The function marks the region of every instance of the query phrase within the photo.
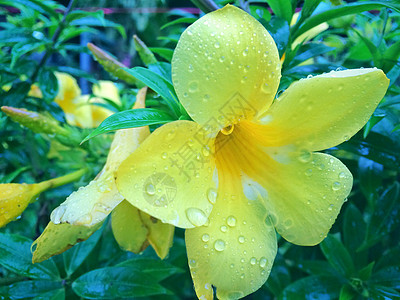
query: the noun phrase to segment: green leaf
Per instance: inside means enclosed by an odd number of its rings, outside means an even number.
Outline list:
[[[138,272],[151,277],[157,282],[161,281],[175,274],[185,272],[181,269],[162,261],[150,258],[137,256],[135,258],[127,260],[117,265],[117,267],[130,267],[133,272]]]
[[[61,289],[59,289],[46,292],[32,299],[33,300],[64,300],[65,298],[65,289],[63,288]]]
[[[340,291],[340,293],[339,300],[351,300],[356,298],[357,294],[353,288],[349,285],[345,284],[347,285],[343,285]]]
[[[389,72],[394,66],[394,65],[399,63],[400,51],[400,39],[393,44],[384,52],[382,57],[383,61],[383,63],[382,68],[385,73]]]
[[[266,0],[266,1],[271,8],[275,15],[285,20],[289,25],[290,23],[292,18],[293,12],[292,4],[290,0]]]
[[[169,62],[171,62],[173,56],[174,50],[167,48],[152,47],[148,48],[154,53],[157,54]]]
[[[81,242],[65,252],[63,256],[64,260],[65,269],[68,276],[71,276],[79,267],[85,260],[92,251],[97,244],[102,234],[104,226],[93,234],[85,241]]]
[[[338,298],[341,287],[341,283],[337,277],[327,276],[311,276],[296,281],[285,288],[280,299],[285,300],[304,299],[317,300],[334,299]]]
[[[54,262],[51,260],[36,264],[32,264],[31,260],[32,258],[30,248],[32,241],[28,238],[13,234],[6,234],[0,233],[0,264],[5,268],[20,275],[25,276],[30,278],[41,279],[56,280],[60,279],[59,272]]]
[[[86,11],[78,9],[74,9],[73,11],[69,12],[69,13],[66,17],[66,22],[68,23],[73,21],[77,19],[85,18],[86,17],[90,17],[95,18],[100,20],[104,18],[104,14],[103,10],[91,11]]]
[[[293,60],[291,61],[290,66],[291,67],[292,67],[296,66],[305,61],[309,59],[326,53],[335,50],[335,48],[326,46],[326,45],[319,43],[314,43],[310,42],[301,46]]]
[[[156,73],[148,69],[140,67],[136,67],[131,69],[125,69],[127,72],[144,83],[146,85],[157,93],[164,99],[171,110],[172,113],[177,117],[181,116],[180,109],[181,105],[179,103],[172,84],[164,78]]]
[[[363,242],[365,238],[366,234],[366,224],[361,213],[355,205],[350,203],[346,206],[346,210],[344,214],[343,233],[343,240],[346,247],[350,252],[354,253]]]
[[[197,21],[197,18],[185,17],[184,17],[172,21],[165,24],[160,28],[162,30],[173,25],[185,23],[190,24],[195,23],[193,22]]]
[[[35,41],[31,35],[31,31],[25,28],[20,28],[14,27],[16,28],[6,29],[0,30],[0,44],[14,43],[18,43],[19,42],[27,44]]]
[[[369,299],[384,300],[399,300],[400,298],[400,293],[394,289],[381,286],[373,286],[369,288]]]
[[[47,42],[42,42],[30,43],[26,44],[24,41],[23,43],[19,43],[14,46],[13,47],[11,53],[12,60],[11,61],[10,68],[12,69],[18,60],[21,56],[35,50],[36,50],[37,52],[38,48],[43,47],[46,43]]]
[[[26,167],[21,167],[11,173],[6,175],[1,178],[0,179],[0,183],[10,183],[20,174],[25,171],[32,168],[30,167],[32,166],[24,166]]]
[[[270,275],[265,285],[271,292],[274,296],[278,297],[282,292],[286,286],[288,286],[291,282],[291,278],[290,273],[287,267],[280,265],[276,265],[274,262],[274,270]]]
[[[365,267],[358,271],[358,276],[362,281],[366,281],[367,280],[371,277],[372,273],[375,263],[374,261],[370,263]]]
[[[163,124],[176,120],[171,115],[166,112],[162,110],[151,108],[143,108],[139,109],[135,109],[119,112],[112,115],[107,118],[94,130],[82,141],[82,143],[100,134],[120,129],[124,129],[129,128],[146,126],[150,125]]]
[[[58,91],[58,82],[57,78],[52,71],[48,70],[49,69],[42,68],[39,73],[38,80],[38,84],[41,91],[43,95],[43,98],[49,102],[53,100],[57,95]]]
[[[289,23],[284,19],[280,17],[276,16],[272,16],[270,21],[268,22],[263,19],[259,19],[259,20],[268,31],[271,35],[275,42],[277,46],[280,56],[281,58],[286,49],[287,45],[289,41],[289,37],[290,33],[289,28]]]
[[[305,32],[319,25],[332,19],[347,15],[355,14],[371,10],[378,10],[385,7],[393,9],[400,12],[400,5],[395,1],[362,1],[364,2],[346,3],[345,5],[339,6],[312,16],[305,21],[303,25],[298,28],[295,32],[292,32],[293,36],[292,38],[293,40]]]
[[[93,27],[91,26],[107,27],[114,28],[118,30],[121,35],[125,40],[126,36],[125,28],[121,25],[105,19],[100,19],[96,17],[88,16],[89,17],[85,17],[77,19],[76,19],[70,22],[70,25],[75,26],[86,26]]]
[[[109,267],[93,270],[81,276],[72,283],[72,288],[76,294],[82,297],[90,299],[117,299],[129,297],[140,297],[163,294],[167,293],[167,290],[160,285],[150,276],[143,274],[139,271],[135,271],[131,267],[125,266],[127,267]]]
[[[339,273],[348,278],[354,274],[355,270],[354,264],[352,259],[348,251],[341,242],[331,235],[328,235],[323,241],[320,245],[320,247],[324,255],[333,268],[335,268]]]
[[[0,1],[0,4],[6,4],[14,6],[16,6],[20,5],[24,7],[28,7],[43,14],[47,14],[57,19],[60,17],[60,13],[59,15],[56,10],[65,10],[65,7],[61,5],[54,1],[31,0],[14,0],[12,1]]]
[[[381,114],[376,114],[372,115],[368,122],[367,123],[364,128],[363,135],[364,138],[366,138],[374,126],[380,122],[381,120],[385,118],[385,114],[383,113],[379,113]]]
[[[397,228],[400,223],[400,184],[396,182],[383,193],[378,201],[373,214],[372,214],[370,222],[368,223],[367,236],[366,242],[362,246],[360,249],[361,250],[371,246],[378,242],[384,237]]]
[[[142,40],[136,35],[133,36],[134,40],[135,48],[139,55],[143,63],[147,66],[157,63],[157,60],[152,52]]]
[[[23,281],[17,282],[7,286],[0,287],[0,295],[1,299],[25,299],[33,297],[38,297],[34,299],[52,299],[49,297],[43,298],[44,295],[50,295],[56,293],[60,293],[60,291],[65,291],[62,287],[62,282],[60,281],[56,282],[50,281],[30,280],[32,281]]]
[[[8,106],[7,105],[18,107],[21,103],[26,97],[30,89],[31,85],[27,82],[18,82],[13,84],[12,88],[3,95],[2,96],[2,105]]]
[[[298,268],[304,272],[309,274],[310,275],[328,275],[336,277],[340,274],[334,269],[332,267],[329,263],[323,260],[302,260],[297,266]]]
[[[376,285],[384,286],[395,289],[400,289],[400,267],[398,266],[392,266],[380,270],[380,271],[373,273],[371,279],[368,281]]]
[[[372,208],[374,206],[376,201],[379,197],[379,190],[382,185],[384,168],[382,165],[364,157],[360,157],[358,161],[360,187],[363,194],[367,200],[369,204]],[[365,231],[363,237],[365,237]],[[350,237],[353,239],[355,237]],[[358,240],[357,238],[354,239]],[[360,233],[363,234],[363,232]]]

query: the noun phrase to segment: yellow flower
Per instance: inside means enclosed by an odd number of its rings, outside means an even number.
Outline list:
[[[230,5],[206,15],[187,28],[180,38],[172,59],[172,79],[179,99],[195,122],[181,120],[164,125],[156,130],[122,163],[117,172],[117,187],[126,200],[142,211],[173,225],[186,228],[186,244],[189,264],[197,295],[200,299],[212,299],[214,286],[220,299],[242,297],[256,291],[266,280],[270,272],[277,249],[275,229],[285,239],[298,245],[314,245],[320,243],[328,233],[352,187],[352,174],[339,160],[329,155],[315,152],[340,144],[356,133],[366,122],[384,95],[389,81],[380,69],[359,69],[333,72],[294,82],[279,98],[274,101],[281,75],[278,53],[275,43],[263,26],[242,10]],[[164,188],[170,193],[161,193]]]
[[[55,72],[59,86],[59,91],[54,101],[61,107],[65,114],[67,122],[71,125],[83,128],[91,128],[96,127],[106,118],[112,114],[112,111],[102,107],[92,104],[95,103],[105,103],[104,98],[111,100],[117,104],[120,104],[119,92],[115,84],[109,81],[101,81],[97,84],[93,85],[93,93],[96,97],[91,98],[87,95],[81,95],[81,91],[75,79],[69,74]]]
[[[105,166],[95,179],[86,186],[79,189],[73,193],[58,207],[51,213],[51,221],[42,234],[35,242],[37,246],[33,256],[33,261],[38,262],[46,259],[51,256],[62,252],[78,242],[88,238],[94,232],[111,212],[111,223],[114,236],[121,247],[132,252],[138,253],[144,250],[150,242],[158,255],[163,258],[167,255],[172,242],[174,227],[169,224],[165,224],[132,206],[119,193],[116,187],[114,174],[123,160],[127,158],[150,133],[148,126],[138,128],[126,129],[117,131],[114,137]],[[134,108],[144,108],[146,89],[142,89],[138,94],[136,103]],[[57,238],[56,234],[61,234],[66,238],[62,239]]]

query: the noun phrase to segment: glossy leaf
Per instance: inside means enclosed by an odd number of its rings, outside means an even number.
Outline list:
[[[94,130],[82,141],[82,143],[100,134],[120,129],[124,129],[129,128],[146,126],[150,125],[163,124],[176,120],[169,114],[162,110],[151,108],[144,108],[142,109],[136,109],[128,110],[116,113],[112,115],[106,119]]]
[[[138,53],[141,59],[146,66],[156,63],[157,61],[154,55],[150,49],[147,46],[138,36],[134,35],[133,37],[136,50]]]
[[[289,23],[291,22],[293,12],[292,8],[292,4],[290,0],[266,0],[266,1],[271,8],[275,15],[285,20]]]
[[[391,266],[374,273],[371,278],[369,282],[374,284],[377,285],[389,287],[395,289],[400,289],[400,267],[398,266]]]
[[[51,298],[56,294],[62,296],[64,289],[62,289],[62,282],[60,281],[56,282],[52,281],[31,280],[29,281],[21,281],[8,286],[4,286],[0,287],[0,299],[25,299],[33,297],[37,297],[34,299],[58,299],[56,298]],[[46,295],[46,298],[43,297]]]
[[[96,18],[97,17],[87,16],[89,17],[85,17],[78,19],[76,19],[70,22],[70,25],[77,26],[94,26],[109,27],[117,29],[123,38],[126,38],[126,33],[124,27],[121,25],[113,22],[109,20]]]
[[[333,268],[334,268],[341,274],[347,277],[353,275],[355,271],[354,263],[349,253],[342,243],[335,238],[331,235],[328,235],[320,245],[320,247],[324,255]]]
[[[58,270],[54,262],[51,260],[36,264],[32,264],[31,260],[32,258],[30,248],[32,241],[28,238],[17,235],[15,235],[0,233],[0,264],[5,268],[20,275],[31,278],[52,280],[56,280],[60,278]]]
[[[366,234],[366,224],[361,213],[355,205],[351,203],[348,204],[346,208],[344,215],[343,234],[343,239],[344,243],[349,251],[355,252],[358,247],[362,244],[365,238]]]
[[[136,67],[131,69],[125,69],[128,73],[132,75],[141,81],[150,88],[156,92],[164,99],[171,110],[171,113],[175,114],[175,116],[180,116],[180,104],[178,101],[173,85],[164,78],[152,71],[148,69],[140,67]]]
[[[198,18],[184,17],[172,21],[165,24],[160,28],[162,30],[173,25],[185,23],[190,24],[196,21],[197,19]]]
[[[38,79],[38,83],[44,99],[53,100],[56,96],[58,92],[58,82],[57,78],[52,71],[44,69],[42,69],[39,74]]]
[[[91,271],[81,276],[73,282],[72,287],[75,293],[82,297],[90,299],[111,299],[131,297],[140,297],[163,294],[167,293],[167,290],[160,285],[150,276],[142,274],[139,270],[135,272],[131,267],[126,266],[124,267],[108,267]]]
[[[274,40],[277,46],[279,53],[280,57],[281,55],[281,58],[286,49],[287,45],[289,41],[289,24],[285,19],[275,16],[273,16],[269,22],[264,21],[266,20],[261,20],[261,22],[268,31]]]
[[[154,53],[157,54],[169,62],[171,62],[174,50],[167,48],[154,47],[150,47],[152,48],[148,48]]]
[[[313,16],[307,19],[304,23],[297,31],[293,33],[293,39],[294,39],[310,29],[322,23],[342,16],[360,13],[366,11],[377,9],[378,10],[385,7],[400,11],[400,5],[394,1],[364,1],[361,3],[348,3],[320,13]]]

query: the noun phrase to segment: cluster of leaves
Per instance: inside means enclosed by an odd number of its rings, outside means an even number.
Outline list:
[[[328,151],[343,160],[354,176],[353,190],[330,234],[318,247],[297,247],[280,238],[278,255],[268,281],[252,298],[308,299],[400,299],[400,246],[399,242],[400,224],[400,139],[399,135],[400,113],[399,83],[400,69],[400,7],[396,1],[362,1],[350,3],[326,2],[319,0],[212,1],[193,1],[204,13],[231,2],[248,11],[264,25],[273,37],[283,58],[281,90],[287,88],[293,81],[311,74],[318,74],[341,68],[377,67],[383,69],[391,81],[389,91],[364,129],[350,140]],[[107,223],[90,238],[62,254],[42,263],[31,265],[30,243],[48,220],[49,211],[73,190],[70,185],[53,192],[46,193],[44,201],[32,204],[23,219],[10,225],[0,233],[0,295],[6,298],[58,299],[80,297],[96,299],[105,298],[146,297],[163,294],[165,298],[190,298],[194,296],[185,252],[183,232],[178,230],[168,258],[162,262],[156,260],[154,252],[147,249],[141,257],[120,250]],[[133,40],[144,67],[126,68],[109,53],[93,45],[88,45],[93,57],[113,76],[127,87],[123,94],[121,107],[112,106],[111,102],[104,106],[118,112],[107,119],[96,129],[90,132],[71,128],[81,140],[87,135],[84,145],[65,150],[69,155],[61,154],[62,160],[48,160],[50,137],[31,133],[12,124],[4,116],[0,120],[0,135],[4,137],[0,165],[2,182],[39,180],[45,169],[58,175],[84,161],[93,160],[92,169],[96,171],[101,167],[110,140],[103,133],[119,129],[149,125],[153,127],[180,119],[190,119],[176,96],[171,79],[171,61],[174,47],[185,27],[198,19],[199,15],[176,11],[169,15],[174,19],[160,29],[166,35],[159,38],[160,47],[148,48],[138,37]],[[97,33],[93,26],[109,26],[117,29],[124,35],[122,27],[104,19],[102,13],[73,10],[65,14],[66,8],[52,1],[24,0],[10,1],[0,0],[0,4],[18,8],[21,12],[15,16],[7,15],[7,21],[0,24],[5,29],[0,32],[0,86],[9,85],[11,89],[0,91],[1,104],[19,105],[33,110],[47,111],[58,120],[64,121],[62,111],[52,102],[58,91],[54,71],[64,71],[93,80],[92,76],[72,67],[76,52],[89,51],[72,40],[83,32]],[[145,109],[130,110],[136,89],[146,85],[152,89]],[[331,26],[306,42],[296,40],[309,30],[325,22]],[[43,99],[28,96],[30,85],[38,83],[43,93]],[[303,7],[296,23],[291,24],[297,7]],[[53,197],[60,201],[56,203],[44,204]],[[54,66],[47,66],[50,59],[56,60]],[[38,229],[34,235],[31,228]]]

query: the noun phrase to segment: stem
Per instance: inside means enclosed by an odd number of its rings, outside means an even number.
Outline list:
[[[65,26],[66,17],[69,13],[72,8],[75,1],[76,0],[70,0],[69,4],[64,13],[63,18],[59,24],[52,38],[52,44],[50,48],[49,49],[48,47],[46,52],[40,61],[30,79],[31,85],[35,82],[40,70],[45,64],[53,52],[53,48],[56,43],[57,42],[60,35]]]
[[[82,168],[84,169],[81,169],[63,176],[45,181],[38,183],[39,190],[38,194],[46,190],[53,188],[73,182],[77,180],[85,174],[88,170],[87,168]]]

